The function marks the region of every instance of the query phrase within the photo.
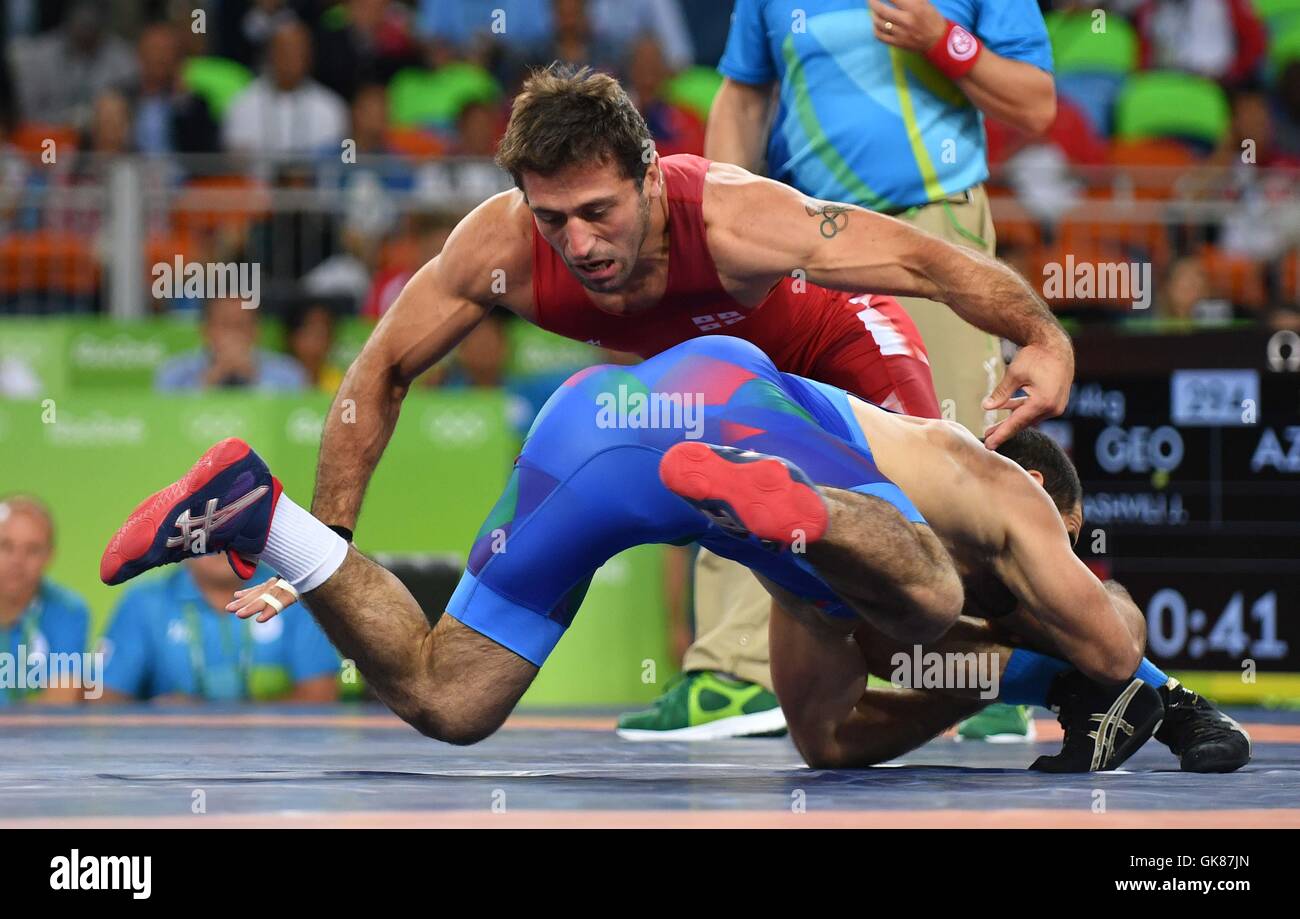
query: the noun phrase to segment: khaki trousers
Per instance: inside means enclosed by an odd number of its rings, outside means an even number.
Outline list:
[[[701,548],[695,566],[695,642],[687,649],[682,666],[684,671],[721,671],[772,690],[768,650],[769,594],[747,568]],[[960,422],[978,436],[996,419],[987,415],[980,404],[1001,378],[1003,366],[998,338],[972,327],[943,304],[917,298],[898,298],[919,329],[929,355],[936,391],[943,416]],[[966,193],[902,213],[899,218],[955,244],[994,254],[995,236],[988,200],[982,185]]]

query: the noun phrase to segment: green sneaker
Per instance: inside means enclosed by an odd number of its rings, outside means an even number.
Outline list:
[[[957,740],[983,741],[993,743],[1033,743],[1036,737],[1036,732],[1028,706],[994,703],[957,725]]]
[[[618,721],[617,734],[627,740],[708,740],[747,736],[784,734],[786,729],[785,719],[774,694],[757,684],[730,679],[713,672],[699,671],[683,674],[675,679],[649,709],[622,714]]]

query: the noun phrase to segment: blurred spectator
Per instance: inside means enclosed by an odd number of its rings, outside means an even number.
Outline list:
[[[505,85],[512,85],[519,70],[494,56],[493,47],[502,48],[507,56],[527,55],[535,65],[555,60],[587,64],[614,73],[634,42],[645,33],[656,37],[672,70],[688,67],[695,61],[692,39],[677,0],[465,0],[454,4],[441,0],[422,0],[418,22],[422,36],[447,44],[491,70]]]
[[[86,152],[108,156],[120,155],[132,151],[131,126],[131,108],[127,99],[120,91],[108,90],[98,95],[94,101],[91,121],[81,148]]]
[[[128,99],[134,111],[132,133],[135,149],[144,153],[156,154],[212,152],[218,150],[218,128],[205,99],[186,90],[181,82],[182,44],[178,29],[170,23],[156,22],[145,27],[138,40],[139,79],[135,84],[126,88]]]
[[[11,196],[28,184],[32,171],[27,160],[13,144],[11,139],[19,121],[7,57],[3,52],[5,48],[0,43],[0,231],[8,230],[22,218],[16,218],[20,213],[17,203]]]
[[[358,157],[370,155],[387,155],[394,152],[389,143],[388,95],[385,83],[371,82],[361,85],[352,97],[351,112],[351,138],[355,143]]]
[[[101,5],[90,0],[82,0],[70,7],[61,28],[49,34],[32,39],[13,42],[13,64],[18,92],[20,116],[25,120],[45,123],[84,126],[89,118],[91,102],[104,90],[130,81],[135,77],[136,61],[127,44],[108,31]]]
[[[391,0],[346,0],[331,7],[323,16],[316,37],[316,78],[324,85],[350,101],[360,85],[368,81],[387,83],[400,68],[420,65],[419,50],[410,33],[409,16],[404,6]]]
[[[0,501],[0,652],[10,656],[15,665],[8,670],[13,675],[20,668],[29,673],[34,669],[44,674],[42,680],[48,683],[53,672],[50,655],[81,654],[86,650],[90,614],[84,601],[75,594],[44,577],[53,557],[55,538],[53,518],[43,501],[27,496],[11,496]],[[61,704],[76,702],[82,693],[81,685],[66,685],[21,688],[6,681],[0,682],[0,707],[24,700]],[[37,664],[38,655],[45,665]]]
[[[150,700],[161,703],[244,700],[325,703],[338,700],[339,656],[305,607],[295,606],[265,623],[237,618],[225,609],[235,590],[247,585],[231,570],[224,554],[195,557],[166,573],[129,588],[116,609],[102,645],[106,657],[103,702]],[[248,584],[256,584],[275,576],[263,567]]]
[[[665,101],[661,96],[665,83],[671,75],[658,42],[651,35],[645,35],[632,46],[628,70],[628,91],[631,98],[643,115],[654,139],[660,156],[682,153],[703,155],[705,126],[694,114]]]
[[[288,308],[284,318],[286,347],[289,354],[305,369],[309,385],[319,390],[332,394],[336,392],[343,378],[343,371],[332,363],[330,359],[335,341],[336,319],[334,311],[324,303],[313,301],[305,301]]]
[[[504,387],[509,349],[505,329],[507,320],[499,309],[494,309],[469,333],[455,350],[454,359],[443,382],[445,386],[459,388],[484,388],[495,389]]]
[[[561,380],[518,377],[508,374],[511,350],[508,330],[513,320],[512,315],[499,307],[490,311],[462,341],[448,360],[441,362],[421,378],[421,384],[432,387],[502,390],[505,397],[506,418],[513,431],[521,437],[525,435],[537,413]]]
[[[494,154],[504,130],[503,116],[499,108],[480,101],[471,101],[462,108],[456,119],[456,141],[451,152],[457,155],[491,158]]]
[[[362,310],[362,315],[375,319],[380,318],[390,308],[405,285],[420,267],[439,253],[460,217],[454,215],[432,214],[412,214],[407,234],[393,245],[394,256],[389,264],[383,265],[376,273]]]
[[[258,70],[264,62],[264,49],[276,30],[287,23],[304,19],[303,13],[308,12],[308,3],[285,0],[222,0],[210,14],[216,20],[211,24],[217,36],[213,46],[214,53],[236,60],[253,70]]]
[[[100,231],[104,216],[103,211],[93,196],[83,198],[77,190],[90,190],[106,182],[112,158],[132,151],[130,107],[125,97],[118,90],[110,89],[100,93],[93,102],[91,120],[82,134],[71,170],[56,173],[53,182],[56,188],[45,216],[46,227],[91,238]]]
[[[540,63],[559,62],[576,66],[588,65],[622,78],[626,49],[613,42],[602,41],[597,34],[586,0],[552,0],[553,31],[547,42],[537,47],[533,53],[534,60]]]
[[[1197,324],[1216,324],[1232,320],[1234,311],[1232,304],[1227,300],[1214,296],[1209,277],[1203,265],[1198,259],[1189,256],[1177,259],[1169,267],[1164,282],[1159,288],[1157,303],[1159,319],[1179,320]]]
[[[494,41],[519,48],[536,46],[548,40],[552,32],[549,0],[461,0],[453,3],[446,0],[420,0],[417,22],[422,37],[439,41],[466,52],[482,41]]]
[[[1140,41],[1140,59],[1142,68],[1163,68],[1185,70],[1229,84],[1241,83],[1254,75],[1266,50],[1267,33],[1248,0],[1149,0],[1137,9],[1135,19]]]
[[[725,49],[734,0],[714,0],[710,3],[684,2],[680,6],[695,53],[694,62],[697,66],[713,67],[720,60]]]
[[[226,115],[223,127],[223,142],[227,150],[258,154],[313,154],[326,151],[339,156],[341,142],[347,129],[347,107],[339,96],[310,78],[312,52],[310,31],[297,20],[279,25],[271,38],[268,50],[266,71],[236,97]]]
[[[1233,206],[1223,219],[1218,242],[1225,251],[1257,259],[1275,259],[1300,238],[1300,217],[1293,205],[1300,158],[1281,151],[1276,144],[1272,108],[1266,96],[1254,89],[1243,89],[1233,93],[1230,129],[1206,163],[1207,168],[1193,170],[1182,177],[1179,188],[1185,197],[1232,201]]]
[[[381,83],[366,83],[359,87],[352,101],[350,139],[355,142],[355,162],[322,163],[320,178],[321,187],[342,189],[344,194],[343,212],[341,221],[343,242],[348,251],[367,265],[373,265],[379,244],[395,228],[399,213],[396,196],[411,192],[415,183],[415,173],[408,161],[392,156],[397,152],[390,142],[387,88]]]
[[[694,50],[690,33],[677,0],[590,0],[584,4],[597,41],[601,47],[615,47],[622,54],[627,54],[631,45],[642,35],[649,34],[656,39],[671,70],[676,71],[690,66],[694,60]],[[565,0],[556,0],[557,9]]]
[[[299,362],[288,356],[257,348],[258,322],[256,309],[247,309],[235,298],[206,301],[203,310],[202,326],[203,348],[190,353],[176,356],[159,367],[155,380],[156,390],[167,392],[229,387],[246,387],[264,390],[298,390],[308,385],[307,373]]]
[[[320,207],[313,194],[318,182],[314,166],[292,161],[275,168],[274,185],[292,195],[283,204],[272,209],[250,228],[240,260],[261,265],[261,280],[264,292],[269,297],[288,296],[297,291],[304,276],[338,253],[339,243],[334,214]]]

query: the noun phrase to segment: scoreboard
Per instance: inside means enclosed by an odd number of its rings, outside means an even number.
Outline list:
[[[1078,468],[1085,493],[1085,520],[1077,550],[1097,575],[1116,579],[1130,591],[1148,621],[1148,655],[1165,670],[1217,673],[1206,691],[1228,701],[1300,699],[1300,335],[1221,331],[1181,335],[1117,335],[1102,333],[1076,337],[1077,377],[1066,414],[1042,427],[1068,449]]]

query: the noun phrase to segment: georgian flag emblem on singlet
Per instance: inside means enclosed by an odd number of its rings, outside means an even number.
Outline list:
[[[960,26],[956,26],[949,32],[948,43],[948,50],[951,57],[958,61],[967,61],[975,54],[977,46],[975,39],[967,30]]]

